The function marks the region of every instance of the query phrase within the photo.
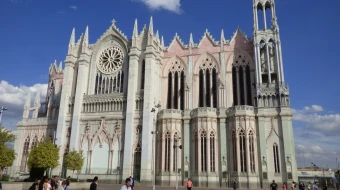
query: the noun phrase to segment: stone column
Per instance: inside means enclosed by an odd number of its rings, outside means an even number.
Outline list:
[[[258,46],[257,42],[255,45],[254,43],[254,49],[255,61],[254,59],[255,65],[254,63],[255,67],[255,76],[256,84],[260,83],[259,82],[259,72],[258,61],[257,57],[258,55],[257,53],[258,49],[257,45]]]
[[[256,45],[257,53],[257,59],[258,75],[259,78],[258,83],[262,84],[260,83],[262,83],[262,73],[261,58],[261,53],[260,44],[258,44]]]
[[[197,136],[198,142],[198,150],[197,159],[199,160],[195,160],[198,162],[198,173],[199,175],[202,171],[201,162],[201,142],[202,144],[201,139],[201,134],[200,132],[196,133],[199,135]],[[198,122],[198,127],[200,124],[200,119]]]
[[[266,43],[266,52],[267,66],[268,80],[268,84],[272,83],[271,82],[271,76],[270,61],[269,52],[268,43]]]
[[[241,156],[240,158],[240,138],[238,133],[236,131],[236,147],[237,161],[238,159],[237,164],[237,172],[240,173],[241,171],[241,164],[242,160],[240,160]],[[237,122],[238,124],[238,121]]]
[[[191,146],[194,148],[195,145],[192,145],[191,142],[192,142],[190,138],[194,138],[193,135],[190,135],[190,110],[185,110],[183,120],[184,118],[184,122],[182,130],[182,145],[183,149],[182,150],[183,154],[181,154],[181,159],[183,162],[181,163],[182,173],[182,180],[186,179],[185,178],[185,158],[187,157],[189,162],[188,167],[188,173],[191,177],[190,172],[192,168],[189,167],[192,166],[191,162],[196,162],[192,159],[190,159]]]
[[[139,58],[140,54],[140,50],[136,48],[131,48],[131,50],[129,54],[129,66],[127,91],[127,103],[126,112],[125,135],[125,142],[123,142],[124,146],[124,156],[122,170],[122,176],[128,176],[132,175],[133,153],[134,153],[133,146],[135,138],[134,136],[135,128],[135,104],[138,78]],[[151,110],[147,111],[150,112]]]
[[[174,147],[173,149],[174,143],[174,133],[172,132],[172,128],[171,126],[171,131],[170,135],[171,133],[170,142],[170,154],[169,158],[170,162],[169,172],[172,173],[173,173],[173,168],[174,164],[173,159],[174,161],[173,157],[174,159]]]
[[[276,64],[276,68],[277,78],[278,84],[280,84],[282,80],[281,77],[281,71],[278,53],[278,46],[276,42],[275,45],[275,52]]]
[[[188,75],[186,81],[188,81],[189,89],[190,87],[188,102],[188,108],[186,109],[193,109],[193,102],[194,98],[193,91],[193,83],[194,79],[193,70],[194,65],[193,61],[193,57],[194,56],[190,55],[188,57]]]
[[[92,150],[89,150],[88,153],[88,161],[87,165],[88,163],[87,168],[87,172],[88,170],[87,174],[91,174],[92,170],[91,172],[92,158]]]
[[[211,125],[212,122],[207,119],[206,122],[207,130],[205,131],[207,131],[206,135],[207,135],[205,144],[206,148],[206,160],[205,160],[207,168],[206,172],[209,173],[211,172],[211,159],[210,155],[211,157],[210,150],[211,152],[210,145],[211,147],[210,142],[211,144],[210,137],[209,128],[213,127]]]
[[[247,170],[246,170],[248,174],[251,173],[250,164],[250,157],[249,142],[249,134],[246,133],[245,136],[246,140],[245,144],[246,148],[245,153],[246,160],[246,164]]]
[[[72,124],[70,142],[70,149],[73,150],[71,149],[79,150],[79,145],[80,141],[79,136],[80,138],[80,126],[81,112],[84,94],[86,93],[88,80],[88,72],[89,68],[90,58],[88,55],[84,54],[83,53],[80,57],[79,62],[77,81],[76,92],[74,102],[74,108],[72,120]]]
[[[280,63],[281,73],[281,77],[282,81],[280,82],[284,83],[284,72],[282,58],[281,43],[278,39],[278,43],[277,41],[278,45],[279,55],[278,55],[280,58]]]
[[[162,139],[161,144],[162,142],[161,147],[161,155],[162,155],[160,159],[161,164],[161,168],[160,166],[162,172],[166,171],[165,170],[165,162],[166,164],[165,155],[165,151],[167,150],[166,148],[168,147],[165,147],[165,140],[166,142],[165,136],[162,131],[164,130],[162,130],[158,132],[162,134]]]
[[[75,57],[71,55],[66,56],[65,64],[64,75],[62,91],[60,104],[59,108],[59,112],[57,128],[56,137],[56,144],[60,146],[66,146],[67,139],[66,134],[67,128],[70,127],[66,125],[66,119],[68,114],[69,100],[70,99],[73,85],[74,65],[76,61]],[[63,148],[61,148],[59,152],[59,159],[58,161],[59,165],[58,167],[53,169],[53,175],[59,175],[59,173],[61,173],[63,162],[63,156],[61,155],[64,155]]]
[[[266,15],[265,5],[264,7],[263,5],[263,9],[264,23],[264,28],[266,31],[267,28]]]
[[[219,126],[218,125],[217,128],[218,133],[216,136],[216,138],[217,136],[219,141],[216,140],[216,143],[219,143],[214,147],[219,150],[219,154],[216,154],[217,159],[216,163],[219,163],[218,166],[216,164],[216,169],[218,168],[220,181],[222,180],[222,174],[228,170],[228,165],[230,161],[229,152],[233,149],[230,149],[231,143],[232,142],[228,140],[229,136],[229,131],[226,126],[226,121],[225,108],[221,109],[220,107],[220,111]],[[222,169],[222,165],[220,164],[223,159],[224,156],[227,163],[227,167],[226,170],[224,170]]]

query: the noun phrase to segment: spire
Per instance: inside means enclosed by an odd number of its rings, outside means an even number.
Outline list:
[[[158,42],[160,41],[159,37],[159,33],[157,29],[156,34],[156,38]]]
[[[190,33],[190,35],[189,46],[192,47],[194,45],[192,33]]]
[[[149,31],[153,36],[153,19],[151,15],[150,20],[149,27]]]
[[[40,106],[40,90],[37,90],[35,99],[34,104],[36,106]]]
[[[59,70],[62,71],[62,60],[59,65]]]
[[[70,44],[68,45],[73,47],[75,44],[75,28],[73,28],[70,39],[69,43]]]
[[[26,108],[30,108],[31,104],[31,91],[29,91],[27,95],[26,100],[24,107]]]
[[[164,47],[164,39],[162,35],[161,40],[161,46]]]
[[[132,38],[139,36],[138,35],[138,26],[137,17],[135,20],[133,34]]]
[[[84,44],[88,45],[89,43],[88,31],[88,27],[87,25],[85,32],[85,34],[83,40],[83,44]]]
[[[224,30],[222,28],[221,35],[221,44],[224,44],[225,43]]]

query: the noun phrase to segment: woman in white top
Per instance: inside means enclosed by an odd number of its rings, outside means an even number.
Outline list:
[[[46,190],[51,190],[52,188],[50,183],[51,183],[50,177],[49,179],[48,177],[45,181],[43,189]]]

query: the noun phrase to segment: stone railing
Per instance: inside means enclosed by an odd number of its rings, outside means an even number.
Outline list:
[[[183,112],[182,110],[174,109],[164,109],[160,111],[159,111],[157,116],[159,120],[160,119],[175,118],[182,118]]]
[[[40,125],[38,126],[56,125],[58,120],[58,118],[56,117],[40,117],[38,118],[23,118],[22,121],[21,121],[16,125],[19,126],[33,126]]]
[[[253,106],[245,105],[239,105],[237,106],[231,107],[226,110],[226,114],[228,115],[229,114],[234,114],[238,112],[244,113],[245,112],[249,112],[249,111],[253,113],[254,113],[254,108]]]
[[[217,117],[217,110],[216,108],[204,107],[198,107],[200,108],[193,109],[190,114],[190,115],[192,118],[195,117]]]
[[[39,117],[37,118],[23,118],[22,121],[25,122],[30,122],[35,121],[33,122],[46,121],[56,121],[59,119],[56,117]]]
[[[82,112],[106,112],[121,111],[125,110],[126,100],[126,98],[124,94],[120,93],[116,93],[114,94],[110,94],[90,95],[85,95],[83,101],[83,103]]]

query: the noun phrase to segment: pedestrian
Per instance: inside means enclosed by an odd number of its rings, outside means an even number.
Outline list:
[[[130,176],[130,184],[131,190],[133,190],[134,186],[134,180],[132,176]]]
[[[39,186],[41,180],[39,179],[38,178],[37,182],[34,182],[29,189],[30,190],[37,190]]]
[[[65,181],[65,186],[64,190],[70,190],[70,183],[67,184]]]
[[[125,182],[125,186],[124,184],[120,189],[121,190],[131,190],[130,182],[130,178],[126,178]]]
[[[316,182],[314,182],[313,187],[314,190],[318,190],[318,187]]]
[[[187,190],[191,190],[193,186],[193,184],[191,180],[191,178],[188,178],[187,182],[186,183]]]
[[[323,185],[322,189],[325,190],[327,190],[327,188],[326,184],[323,184]]]
[[[273,180],[271,186],[270,184],[270,189],[273,190],[277,190],[277,183],[276,185],[275,180]]]
[[[62,181],[60,185],[58,186],[58,190],[65,190],[66,186],[66,181],[64,181],[66,180]]]
[[[311,182],[309,180],[308,184],[307,188],[309,189],[307,190],[311,190]]]
[[[283,190],[287,190],[287,188],[286,183],[283,183]]]
[[[235,178],[233,181],[233,190],[236,190],[237,188],[237,180]]]
[[[2,183],[0,181],[0,190],[2,190]]]
[[[93,180],[93,181],[90,186],[90,190],[97,190],[98,181],[98,177],[96,175]]]
[[[38,190],[44,190],[44,187],[45,181],[47,177],[45,176],[43,176],[40,181],[39,185]]]
[[[46,178],[45,181],[43,188],[45,188],[42,190],[52,190],[51,183],[51,179],[50,178]]]
[[[293,181],[291,185],[291,190],[295,190],[295,182]]]
[[[52,180],[51,179],[51,184],[52,190],[57,190],[58,188],[58,176],[54,176]]]

